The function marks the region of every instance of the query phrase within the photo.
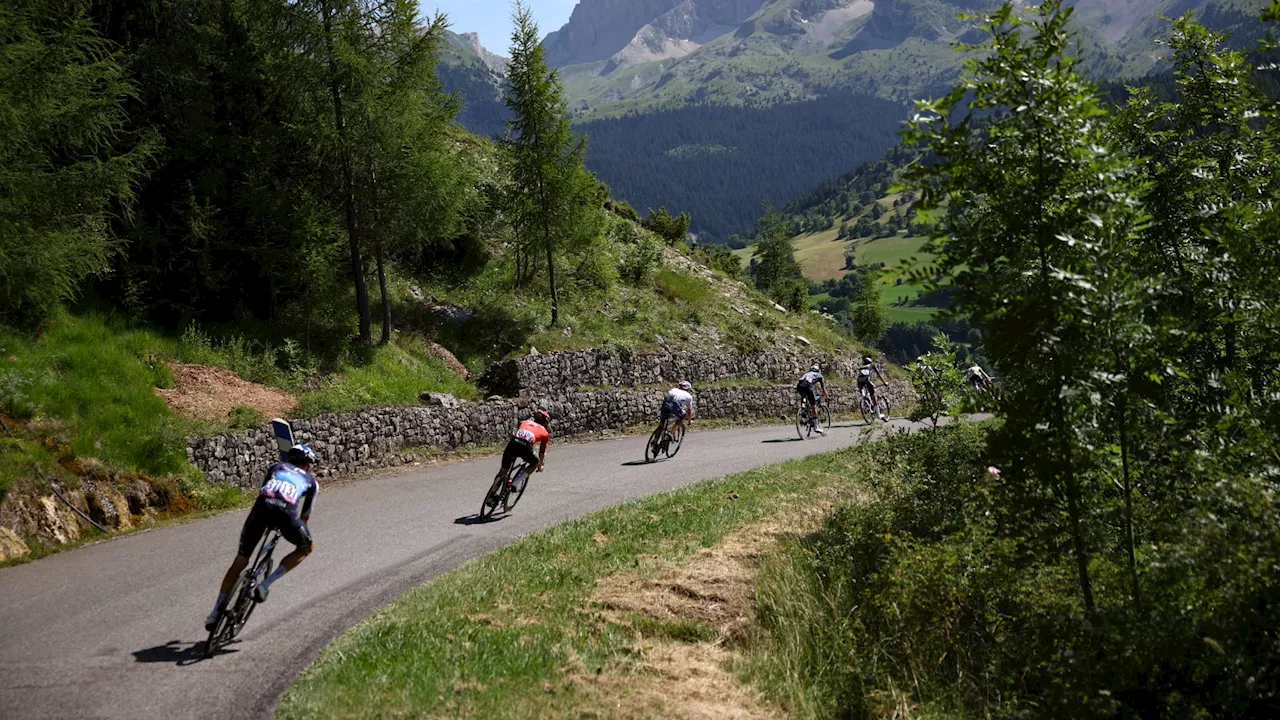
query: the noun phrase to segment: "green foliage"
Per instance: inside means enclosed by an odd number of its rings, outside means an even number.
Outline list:
[[[77,296],[84,278],[104,272],[120,247],[110,226],[113,217],[131,207],[137,182],[157,144],[151,134],[132,135],[126,131],[125,105],[135,94],[114,46],[98,34],[86,12],[87,4],[71,0],[14,0],[0,9],[0,322],[35,324],[59,302]]]
[[[921,104],[907,136],[931,159],[908,173],[936,227],[938,267],[955,278],[954,307],[968,316],[1004,380],[1003,421],[982,443],[959,428],[886,445],[879,503],[843,510],[773,566],[761,584],[761,616],[780,669],[772,691],[817,716],[865,716],[897,711],[965,717],[1078,716],[1212,717],[1268,714],[1277,701],[1275,565],[1280,557],[1280,515],[1274,502],[1279,341],[1280,260],[1275,243],[1280,187],[1276,109],[1254,86],[1248,61],[1188,18],[1175,21],[1171,48],[1182,102],[1160,103],[1143,93],[1109,117],[1071,56],[1070,10],[1051,2],[1023,12],[1008,4],[984,20],[989,39],[978,46],[953,94]]]
[[[669,215],[665,205],[657,210],[649,209],[649,217],[642,221],[643,227],[653,232],[661,238],[669,245],[685,244],[690,223],[690,217],[688,213],[682,213],[678,216]]]
[[[507,85],[507,104],[514,117],[508,124],[508,137],[502,144],[511,164],[512,192],[507,204],[520,242],[517,248],[517,283],[528,282],[539,258],[545,257],[551,304],[551,325],[559,322],[559,297],[556,279],[556,254],[567,251],[590,255],[590,246],[599,239],[603,221],[603,188],[582,168],[586,149],[585,140],[576,139],[570,127],[561,84],[556,72],[548,66],[536,23],[528,7],[518,0],[512,9],[515,25]]]
[[[782,300],[794,300],[797,287],[801,288],[807,297],[807,286],[802,279],[799,265],[795,258],[792,238],[784,219],[776,213],[769,213],[760,223],[760,233],[751,264],[751,271],[756,288],[786,307]],[[800,307],[808,306],[805,300]]]
[[[907,367],[912,385],[918,397],[917,403],[910,416],[911,421],[929,420],[936,431],[940,417],[947,415],[956,416],[963,400],[964,378],[957,364],[957,348],[944,333],[938,332],[932,339],[933,350],[921,356]]]

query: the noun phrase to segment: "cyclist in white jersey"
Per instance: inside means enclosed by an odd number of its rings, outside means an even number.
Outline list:
[[[887,383],[886,379],[871,357],[864,355],[864,363],[859,372],[857,382],[859,390],[865,390],[869,392],[873,405],[876,409],[882,421],[887,422],[885,414],[881,411],[875,385],[872,380],[873,373],[877,377],[883,382]]]
[[[968,370],[968,379],[975,390],[982,391],[988,391],[991,389],[992,379],[976,362]]]
[[[825,430],[822,429],[818,420],[819,415],[817,410],[822,407],[822,400],[830,397],[825,385],[819,364],[814,364],[807,373],[800,378],[796,387],[796,391],[800,396],[809,400],[810,405],[813,409],[810,425],[817,433],[825,435]],[[817,389],[821,390],[822,396],[821,400],[817,394]]]
[[[692,385],[689,381],[685,380],[676,387],[668,391],[661,406],[659,428],[663,427],[671,417],[677,417],[679,423],[687,423],[693,419],[693,406]]]

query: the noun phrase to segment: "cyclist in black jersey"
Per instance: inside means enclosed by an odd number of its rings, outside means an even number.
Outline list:
[[[234,584],[249,562],[250,557],[264,534],[273,529],[279,530],[283,538],[296,546],[294,551],[282,559],[279,566],[255,588],[255,599],[261,602],[266,600],[271,585],[303,561],[314,549],[313,539],[307,525],[318,489],[318,482],[310,470],[317,457],[308,445],[295,445],[287,452],[286,461],[272,465],[266,473],[258,497],[243,526],[236,557],[224,576],[214,608],[206,619],[205,628],[211,631],[227,602]]]

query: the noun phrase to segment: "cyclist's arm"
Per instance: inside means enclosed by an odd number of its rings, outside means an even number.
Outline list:
[[[549,439],[549,435],[542,439],[539,446],[539,462],[537,470],[538,472],[542,471],[545,464],[545,456]]]
[[[302,505],[300,511],[300,518],[304,523],[308,523],[312,511],[315,498],[318,492],[318,483],[312,483],[311,487],[307,491],[304,496]]]
[[[829,394],[828,390],[825,385],[825,380],[820,380],[819,383],[822,393],[824,399],[829,399]]]

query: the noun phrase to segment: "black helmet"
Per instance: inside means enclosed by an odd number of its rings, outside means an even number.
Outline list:
[[[312,464],[316,464],[316,456],[314,452],[308,445],[302,444],[298,444],[289,449],[286,455],[286,461],[292,465]]]
[[[551,417],[547,411],[538,408],[532,415],[533,420],[545,428],[549,428]]]

